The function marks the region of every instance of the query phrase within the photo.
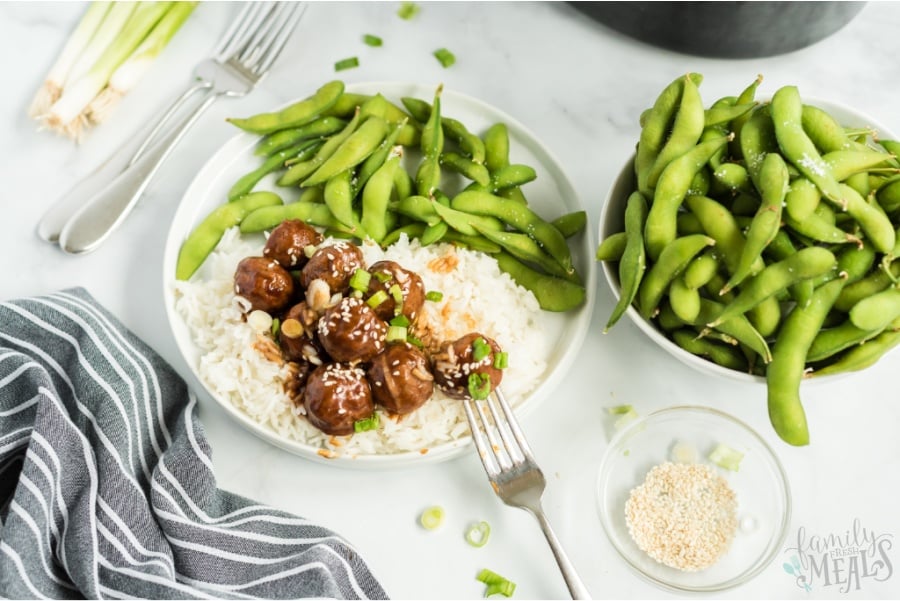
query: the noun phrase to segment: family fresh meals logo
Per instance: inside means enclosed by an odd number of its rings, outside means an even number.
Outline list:
[[[796,585],[808,592],[816,588],[835,587],[842,593],[860,589],[866,581],[882,582],[887,580],[893,575],[893,567],[889,553],[893,545],[893,535],[867,529],[862,526],[859,519],[855,519],[851,528],[842,533],[831,533],[821,536],[808,533],[804,527],[800,527],[797,532],[796,545],[785,548],[783,570],[795,579]]]

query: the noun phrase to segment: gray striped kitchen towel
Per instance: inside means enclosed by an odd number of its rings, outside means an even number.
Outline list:
[[[384,598],[386,594],[352,546],[329,529],[216,488],[209,448],[195,414],[195,398],[170,366],[80,288],[36,298],[0,303],[0,596],[7,598],[235,598]]]

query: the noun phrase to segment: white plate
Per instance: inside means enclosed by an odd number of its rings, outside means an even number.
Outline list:
[[[184,239],[213,208],[225,202],[228,190],[237,178],[258,166],[261,159],[251,154],[259,136],[242,133],[231,139],[204,165],[188,188],[176,212],[168,235],[164,256],[163,281],[164,298],[168,319],[179,349],[194,375],[194,388],[202,388],[230,415],[246,428],[270,443],[309,459],[345,467],[393,467],[445,460],[463,453],[472,444],[469,436],[432,447],[424,454],[417,451],[383,455],[325,458],[318,453],[319,448],[280,436],[238,409],[227,400],[216,396],[202,382],[196,371],[200,355],[183,320],[175,310],[174,273],[178,251]],[[445,89],[442,94],[442,110],[446,115],[460,120],[472,131],[480,134],[495,122],[504,122],[509,130],[511,162],[527,164],[535,168],[539,177],[524,188],[534,211],[550,219],[568,212],[584,209],[574,189],[556,160],[532,133],[511,117],[498,109],[473,98]],[[519,416],[531,410],[554,390],[574,361],[588,328],[594,301],[596,272],[593,257],[594,240],[589,230],[570,241],[575,265],[584,280],[587,300],[579,309],[560,314],[545,312],[549,344],[546,355],[547,370],[539,385],[524,399],[517,410]],[[414,84],[392,83],[370,83],[347,86],[347,91],[371,94],[380,92],[396,104],[402,96],[413,96],[431,100],[434,88]],[[271,176],[259,184],[256,189],[276,189],[286,202],[293,200],[285,188],[273,188]]]

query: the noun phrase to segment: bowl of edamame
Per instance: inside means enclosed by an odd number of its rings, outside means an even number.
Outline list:
[[[770,446],[745,423],[726,413],[702,406],[678,406],[659,410],[630,422],[613,437],[601,461],[596,488],[599,517],[609,541],[629,567],[653,584],[673,591],[706,592],[720,591],[744,584],[767,567],[782,548],[791,518],[791,494],[784,469]]]
[[[809,432],[800,398],[800,385],[867,368],[900,343],[900,260],[900,162],[896,159],[900,145],[889,130],[861,112],[835,103],[801,96],[796,86],[782,85],[769,99],[755,99],[761,76],[739,94],[704,105],[699,90],[703,77],[692,72],[671,82],[642,116],[640,141],[611,186],[601,212],[597,258],[617,301],[607,320],[607,330],[626,314],[639,329],[673,356],[701,372],[766,385],[772,425],[782,439],[793,445],[809,444]]]

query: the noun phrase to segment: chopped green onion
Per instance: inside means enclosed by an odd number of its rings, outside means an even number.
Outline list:
[[[502,351],[494,355],[494,361],[493,366],[497,369],[504,369],[508,367],[508,352]]]
[[[373,275],[379,282],[384,283],[388,282],[392,277],[389,273],[382,271],[376,271]]]
[[[491,354],[492,350],[490,346],[483,338],[479,337],[474,340],[472,344],[473,356],[474,361],[479,362]]]
[[[368,288],[371,277],[370,273],[364,269],[360,268],[357,268],[352,275],[349,281],[349,285],[352,289],[363,292],[368,290]]]
[[[443,298],[443,293],[439,291],[428,291],[425,296],[425,301],[440,302]]]
[[[487,586],[485,593],[485,598],[495,594],[501,594],[506,597],[512,596],[516,587],[515,583],[500,575],[488,569],[482,569],[476,577],[477,580],[486,584]]]
[[[708,457],[710,461],[723,468],[737,472],[744,455],[743,453],[726,445],[719,443],[713,450]]]
[[[444,509],[439,506],[432,506],[425,509],[420,516],[420,524],[427,530],[434,530],[440,526],[443,522],[444,516]]]
[[[408,327],[410,324],[410,320],[404,315],[398,315],[389,321],[391,326]]]
[[[391,285],[388,291],[393,299],[395,303],[395,308],[394,310],[395,316],[402,314],[403,296],[402,290],[399,284],[395,284]]]
[[[373,309],[377,307],[388,299],[388,294],[383,290],[379,290],[372,295],[366,302]]]
[[[313,245],[306,245],[303,249],[304,255],[308,258],[310,258],[314,255],[317,250],[317,246]]]
[[[374,413],[367,418],[354,421],[354,432],[358,433],[361,432],[377,429],[379,425],[379,417],[377,413]]]
[[[633,406],[629,404],[621,405],[609,407],[606,408],[608,414],[615,415],[619,415],[626,414],[633,410]]]
[[[419,339],[411,334],[407,334],[407,342],[419,348],[424,348],[424,343]]]
[[[491,531],[490,525],[484,521],[480,521],[469,526],[465,532],[465,539],[467,543],[474,547],[479,548],[487,544]]]
[[[451,66],[455,63],[456,59],[454,54],[445,48],[442,48],[435,50],[433,54],[445,69]]]
[[[279,333],[280,327],[280,321],[278,318],[274,318],[272,323],[271,330],[273,337],[277,338]]]
[[[335,71],[340,71],[357,67],[359,66],[359,61],[357,57],[350,57],[337,61],[334,66]]]
[[[472,372],[468,377],[467,386],[468,392],[472,399],[477,400],[483,400],[489,397],[491,390],[491,379],[489,375],[481,372]]]
[[[389,326],[385,336],[385,342],[402,341],[407,341],[407,327],[391,325]]]
[[[402,2],[396,14],[401,18],[405,20],[410,20],[419,13],[420,7],[416,3],[412,2]]]
[[[375,47],[380,47],[383,43],[381,38],[377,36],[369,34],[365,34],[363,38],[364,43],[370,46]]]
[[[614,429],[618,431],[622,429],[632,422],[639,418],[639,414],[632,409],[630,409],[619,416],[616,420],[614,424]]]

